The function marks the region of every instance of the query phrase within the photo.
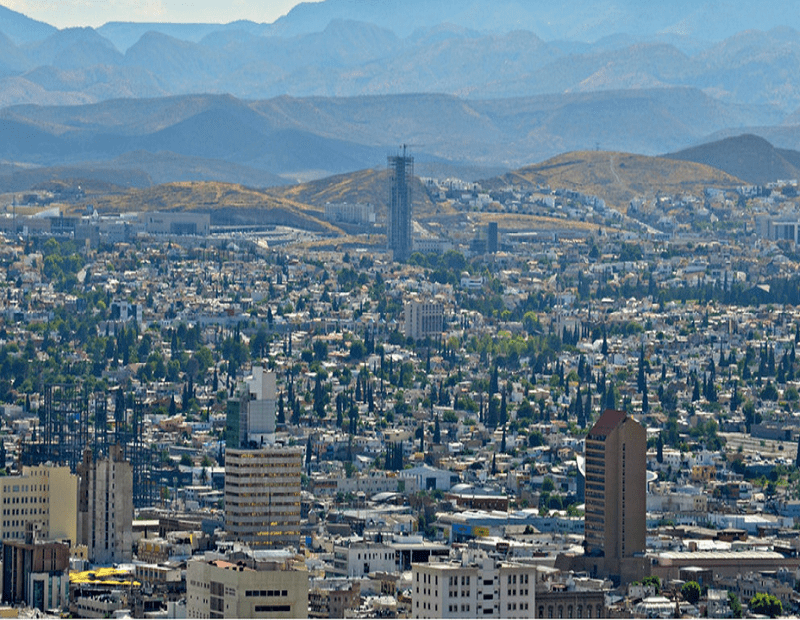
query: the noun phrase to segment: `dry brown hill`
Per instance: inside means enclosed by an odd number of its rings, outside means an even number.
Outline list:
[[[615,152],[595,151],[578,151],[564,154],[535,165],[528,166],[482,183],[485,188],[500,188],[511,184],[528,188],[539,186],[548,186],[552,189],[562,188],[574,190],[603,198],[607,204],[624,212],[633,197],[657,193],[701,192],[705,187],[731,188],[744,184],[742,180],[709,166],[692,162]]]
[[[119,213],[143,211],[197,211],[211,213],[211,225],[243,225],[266,224],[287,225],[315,231],[342,234],[341,230],[322,219],[322,209],[286,198],[267,194],[266,192],[237,185],[214,182],[184,182],[165,184],[143,189],[132,189],[111,194],[103,193],[91,195],[90,199],[99,213]]]
[[[326,202],[370,203],[374,205],[379,216],[386,216],[390,197],[390,173],[388,169],[380,170],[369,169],[346,174],[337,175],[318,180],[291,186],[281,186],[268,189],[265,193],[275,197],[317,207],[323,209]],[[413,211],[415,219],[423,219],[441,212],[444,207],[435,204],[431,201],[425,187],[416,178],[412,190]]]

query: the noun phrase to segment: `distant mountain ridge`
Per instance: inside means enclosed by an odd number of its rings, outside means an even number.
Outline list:
[[[175,180],[201,180],[176,171],[179,158],[188,168],[192,159],[203,160],[203,169],[227,170],[225,180],[273,184],[279,175],[285,180],[314,178],[386,165],[386,157],[404,143],[412,144],[419,174],[425,174],[426,163],[433,169],[465,167],[480,175],[480,169],[516,168],[568,151],[585,149],[587,143],[608,150],[654,154],[695,144],[711,133],[730,126],[749,125],[762,114],[758,109],[723,104],[694,89],[646,89],[641,90],[475,101],[444,95],[427,94],[344,98],[277,98],[247,102],[228,95],[193,95],[152,99],[121,99],[83,106],[14,106],[0,110],[0,160],[50,167],[118,160],[129,153],[174,154]],[[142,168],[153,176],[155,170],[148,164]]]
[[[776,148],[765,139],[752,134],[741,135],[703,144],[662,156],[674,160],[690,161],[711,166],[753,184],[763,185],[781,179],[800,179],[800,151]]]
[[[56,29],[4,8],[0,15],[0,63],[0,106],[24,103],[69,105],[121,97],[151,97],[209,92],[260,100],[280,96],[351,96],[435,92],[476,99],[646,88],[692,87],[728,103],[763,106],[785,116],[800,108],[800,31],[800,17],[787,0],[777,0],[756,9],[740,0],[725,3],[725,20],[707,18],[717,6],[713,1],[654,3],[637,0],[567,0],[567,4],[505,0],[439,0],[433,2],[413,0],[403,3],[330,0],[299,5],[272,25],[240,20],[229,24],[128,24],[114,21],[99,28]]]

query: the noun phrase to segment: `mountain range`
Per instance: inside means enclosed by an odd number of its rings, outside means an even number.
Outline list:
[[[144,173],[130,177],[131,184],[192,180],[217,180],[264,187],[362,169],[386,167],[386,156],[408,143],[417,162],[417,174],[483,178],[566,152],[591,147],[651,155],[677,150],[725,127],[754,125],[764,118],[760,108],[724,104],[695,89],[677,88],[618,91],[476,101],[432,94],[336,98],[278,98],[254,101],[239,100],[229,95],[194,95],[149,99],[119,99],[79,106],[19,105],[0,110],[0,160],[60,178],[65,170],[86,169],[85,178],[113,169]],[[16,179],[0,174],[0,190],[19,191],[20,174]]]
[[[414,93],[441,93],[472,99],[516,97],[638,88],[692,87],[728,103],[766,106],[786,115],[800,107],[800,33],[796,11],[780,12],[787,0],[779,0],[757,10],[738,0],[718,8],[714,2],[651,3],[640,0],[571,0],[555,3],[502,0],[375,2],[330,0],[300,5],[271,25],[242,21],[223,25],[110,23],[98,28],[57,29],[0,6],[0,103],[79,104],[123,97],[149,97],[201,93],[227,93],[243,99],[263,99],[284,95],[334,97]],[[715,10],[727,19],[701,21]]]
[[[95,28],[57,29],[0,6],[0,178],[0,190],[19,191],[32,183],[73,177],[137,187],[175,181],[214,180],[263,187],[385,166],[386,156],[407,143],[416,159],[418,174],[483,179],[567,152],[592,149],[653,155],[679,152],[706,142],[747,134],[762,137],[778,149],[800,150],[800,31],[800,21],[788,0],[756,5],[738,0],[653,3],[642,0],[567,0],[557,3],[520,0],[408,0],[404,3],[329,0],[301,4],[271,25],[239,20],[228,24],[145,24],[114,22]]]

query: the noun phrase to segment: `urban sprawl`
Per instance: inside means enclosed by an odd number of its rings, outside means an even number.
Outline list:
[[[412,157],[389,157],[392,180],[387,212],[368,204],[327,204],[324,218],[350,226],[347,243],[288,226],[216,228],[207,214],[193,211],[98,215],[82,194],[8,196],[0,246],[0,468],[3,614],[168,618],[473,618],[732,617],[792,615],[800,610],[800,360],[799,202],[796,181],[678,195],[647,194],[620,208],[568,188],[510,186],[486,191],[477,183],[414,178]],[[412,188],[462,214],[460,229],[422,225],[414,218]],[[547,218],[548,226],[522,229],[505,224],[518,215]]]

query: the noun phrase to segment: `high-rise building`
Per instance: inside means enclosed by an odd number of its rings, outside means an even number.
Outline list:
[[[646,432],[642,425],[622,411],[606,410],[587,434],[585,450],[585,553],[589,571],[625,583],[642,578],[648,574],[639,574],[647,570],[644,555],[646,547]]]
[[[274,443],[274,435],[276,427],[276,410],[277,398],[276,377],[274,373],[256,365],[251,374],[239,385],[238,398],[229,399],[226,423],[226,448],[236,448],[257,447]]]
[[[257,449],[225,449],[225,492],[224,497],[226,530],[236,539],[254,548],[298,546],[300,538],[301,500],[302,448],[270,445]]]
[[[395,261],[406,261],[412,252],[412,205],[413,157],[406,156],[404,147],[402,156],[388,156],[388,165],[391,172],[391,195],[387,235],[388,247]]]
[[[486,249],[487,253],[496,253],[499,249],[498,226],[498,222],[489,222],[487,229],[487,236]]]
[[[109,447],[109,456],[99,459],[95,458],[90,449],[85,450],[83,460],[78,467],[78,474],[80,478],[78,498],[78,543],[87,545],[89,561],[99,564],[107,564],[131,561],[133,552],[133,472],[131,464],[124,459],[122,446],[117,445]]]
[[[278,551],[241,551],[214,558],[193,559],[187,563],[186,576],[186,618],[304,618],[308,616],[309,575],[303,561],[297,561],[290,553]]]

